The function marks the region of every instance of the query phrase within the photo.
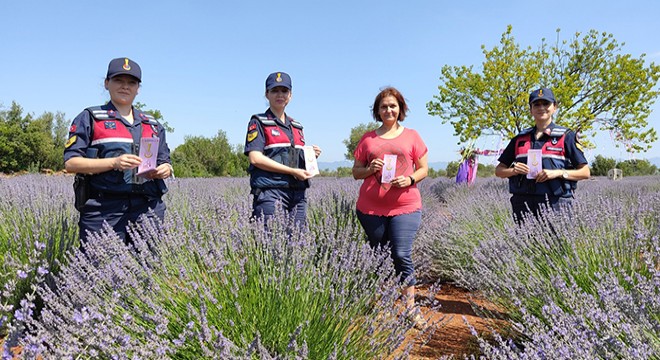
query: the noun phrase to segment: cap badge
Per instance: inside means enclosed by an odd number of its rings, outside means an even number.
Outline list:
[[[283,81],[281,75],[282,74],[278,72],[277,75],[276,82],[281,82]]]
[[[538,97],[543,97],[543,90],[541,89],[539,89]]]
[[[131,68],[129,64],[129,60],[130,59],[126,58],[124,60],[124,65],[122,66],[124,70],[129,71],[131,70]]]

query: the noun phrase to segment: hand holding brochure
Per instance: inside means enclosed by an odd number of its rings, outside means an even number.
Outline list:
[[[528,150],[527,157],[527,165],[530,169],[527,175],[527,179],[534,179],[542,170],[542,150],[538,149]]]
[[[393,154],[384,154],[384,164],[382,169],[382,173],[381,182],[383,184],[390,183],[393,178],[394,180],[396,173],[397,155]]]
[[[146,138],[141,138],[140,143],[139,156],[142,161],[138,168],[137,176],[141,176],[155,170],[157,166],[157,158],[159,143],[159,138],[148,138],[144,137]]]
[[[320,173],[315,152],[312,146],[306,145],[308,146],[304,146],[304,151],[305,165],[306,171],[307,171],[313,175],[317,175],[320,174]]]

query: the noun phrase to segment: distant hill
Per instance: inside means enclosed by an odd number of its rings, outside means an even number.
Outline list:
[[[326,170],[333,171],[340,167],[344,167],[351,168],[353,165],[353,161],[344,160],[343,161],[325,162],[318,162],[319,168],[321,170]],[[429,167],[436,170],[445,170],[447,166],[448,162],[433,162],[429,163]]]

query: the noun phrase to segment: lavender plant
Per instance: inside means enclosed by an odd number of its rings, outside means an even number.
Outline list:
[[[514,350],[506,340],[501,340],[499,346],[490,348],[483,342],[483,351],[494,356],[508,348],[506,354],[518,354],[519,358],[636,358],[636,351],[658,357],[660,326],[657,303],[660,293],[657,271],[660,261],[658,249],[660,198],[656,181],[649,179],[627,179],[618,183],[596,182],[586,183],[581,189],[579,199],[570,211],[545,213],[540,219],[530,218],[521,226],[508,225],[488,227],[482,233],[483,238],[473,252],[471,266],[454,272],[458,281],[466,286],[484,291],[508,310],[522,335],[524,351]],[[582,345],[579,352],[574,328],[581,334]],[[639,297],[640,287],[644,288],[644,296]],[[563,350],[567,356],[559,357]]]
[[[0,338],[6,333],[9,325],[22,300],[25,300],[28,293],[33,293],[33,285],[45,279],[44,275],[49,272],[57,272],[57,261],[62,260],[67,250],[75,246],[77,235],[77,227],[72,204],[71,178],[59,176],[46,177],[37,175],[27,175],[3,179],[0,182],[0,254],[1,263],[0,272],[0,284],[2,291],[0,298]]]
[[[41,355],[47,358],[173,358],[177,359],[232,358],[368,359],[385,357],[402,344],[405,332],[413,325],[401,317],[395,305],[399,294],[388,253],[374,253],[363,241],[355,241],[360,226],[335,214],[345,212],[348,201],[342,196],[341,185],[314,200],[330,211],[311,209],[311,230],[293,227],[282,213],[269,224],[267,233],[262,224],[249,220],[250,207],[245,183],[227,179],[218,180],[172,182],[168,214],[163,224],[148,222],[132,229],[135,249],[127,249],[110,229],[96,235],[83,252],[73,252],[55,279],[53,287],[41,286],[40,292],[45,304],[40,317],[22,319],[30,331],[21,339],[27,356]],[[245,196],[237,197],[236,192],[243,192]]]

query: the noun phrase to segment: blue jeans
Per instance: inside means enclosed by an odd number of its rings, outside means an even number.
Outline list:
[[[414,265],[412,259],[412,245],[417,232],[421,224],[422,213],[419,209],[418,211],[411,213],[393,216],[388,216],[366,215],[357,210],[357,217],[365,231],[368,239],[369,245],[373,248],[389,246],[396,273],[400,278],[400,282],[406,284],[406,286],[412,286],[416,284],[416,280],[414,272]]]
[[[268,189],[258,189],[254,195],[253,202],[253,208],[252,217],[259,217],[263,216],[268,219],[274,215],[276,207],[279,203],[285,211],[289,214],[296,224],[302,226],[306,224],[306,219],[307,201],[305,189],[288,189],[270,188]]]

